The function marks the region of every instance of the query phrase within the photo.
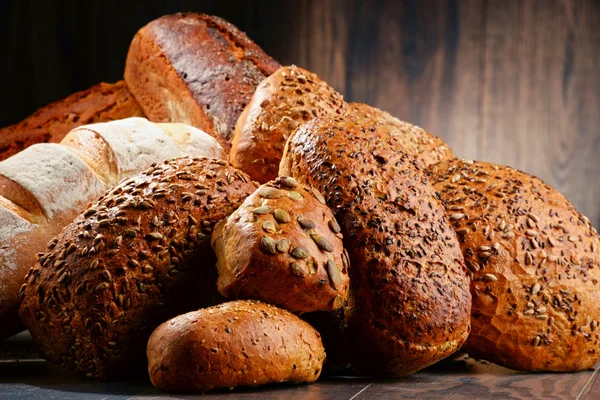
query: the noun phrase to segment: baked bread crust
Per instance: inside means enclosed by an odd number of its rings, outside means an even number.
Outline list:
[[[446,206],[452,225],[457,232],[469,271],[473,298],[472,315],[472,330],[464,349],[476,357],[483,358],[514,369],[529,371],[575,371],[593,367],[600,359],[600,330],[600,302],[598,282],[600,278],[599,236],[587,218],[580,213],[559,193],[537,178],[509,167],[465,160],[452,160],[432,167],[431,181]]]
[[[219,388],[232,388],[238,386],[254,386],[272,383],[289,382],[297,383],[312,382],[318,379],[322,370],[325,354],[319,333],[308,324],[289,312],[258,301],[234,301],[181,315],[160,325],[151,336],[147,346],[148,370],[152,383],[157,387],[168,391],[191,392],[203,392]]]
[[[233,25],[218,17],[192,13],[179,13],[161,17],[151,22],[137,32],[130,46],[124,73],[125,79],[148,118],[156,122],[177,122],[195,126],[214,136],[228,152],[236,121],[260,82],[281,66],[271,58],[242,32]]]
[[[348,259],[342,244],[340,228],[331,211],[325,204],[321,194],[289,177],[281,177],[260,187],[226,220],[220,222],[213,233],[212,244],[217,256],[218,284],[221,294],[229,298],[245,298],[261,300],[295,312],[306,312],[339,309],[345,301],[349,285],[348,270]]]
[[[291,176],[320,190],[340,224],[352,265],[350,269],[351,287],[355,300],[354,312],[347,324],[345,349],[351,356],[351,362],[367,374],[397,376],[414,372],[443,358],[460,348],[468,334],[471,298],[464,262],[456,236],[449,224],[443,208],[415,159],[403,151],[399,139],[383,130],[377,124],[355,123],[349,118],[320,118],[309,122],[296,130],[287,143],[280,169],[280,175]]]
[[[182,157],[156,165],[141,174],[124,181],[81,214],[48,244],[48,251],[40,256],[36,265],[28,273],[20,294],[24,297],[20,311],[21,318],[29,329],[42,357],[93,377],[101,379],[129,373],[137,363],[143,362],[146,342],[153,329],[167,319],[186,311],[222,301],[216,289],[215,259],[210,246],[210,235],[215,224],[235,210],[256,187],[246,175],[234,169],[222,160]]]
[[[86,90],[75,93],[61,100],[52,103],[40,109],[24,120],[16,124],[0,129],[0,161],[9,157],[36,143],[59,142],[73,129],[82,125],[133,117],[144,117],[143,112],[123,80],[113,84],[109,83],[100,83]]]
[[[323,81],[314,73],[292,65],[282,67],[263,81],[257,88],[251,100],[238,120],[232,140],[232,147],[230,153],[230,161],[234,167],[238,168],[249,174],[256,181],[264,183],[276,178],[285,143],[296,128],[314,118],[327,115],[338,116],[344,112],[347,106],[341,95]]]
[[[441,161],[453,159],[454,155],[450,147],[440,138],[425,131],[419,127],[400,120],[394,117],[388,113],[377,108],[361,103],[348,103],[348,113],[357,121],[365,120],[367,124],[376,124],[380,130],[386,130],[397,137],[399,141],[407,152],[415,157],[420,164],[424,167],[434,164]]]

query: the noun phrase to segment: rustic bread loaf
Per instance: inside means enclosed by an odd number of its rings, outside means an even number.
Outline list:
[[[472,330],[465,347],[471,355],[489,360],[514,369],[530,371],[574,371],[593,367],[600,359],[599,332],[600,314],[599,288],[600,272],[599,236],[587,218],[582,215],[560,194],[537,178],[511,168],[487,163],[462,160],[452,160],[432,167],[431,181],[445,203],[450,220],[458,235],[471,278],[472,306]]]
[[[443,358],[460,348],[468,334],[471,298],[462,254],[455,234],[449,225],[444,209],[414,158],[403,151],[400,140],[384,131],[376,123],[360,125],[345,117],[336,119],[319,118],[299,127],[288,140],[280,168],[280,175],[291,176],[320,190],[340,224],[352,266],[350,270],[351,288],[355,297],[354,310],[345,333],[345,352],[351,356],[350,361],[365,373],[392,376],[414,372]]]
[[[37,144],[0,163],[0,340],[22,330],[23,326],[18,317],[18,309],[20,302],[19,290],[26,272],[36,263],[36,254],[45,249],[46,243],[77,216],[89,203],[94,201],[121,180],[147,168],[154,162],[184,155],[223,157],[223,151],[219,144],[210,136],[194,128],[167,127],[168,131],[142,118],[133,118],[80,127],[68,134],[61,144]]]
[[[124,373],[143,360],[146,341],[156,326],[179,313],[216,303],[221,298],[217,297],[215,260],[210,245],[210,235],[215,224],[235,210],[256,187],[246,175],[234,169],[222,160],[184,157],[166,161],[122,182],[79,216],[48,244],[48,251],[40,256],[37,264],[28,273],[21,293],[24,297],[19,314],[30,331],[41,356],[48,360],[100,379],[117,376]]]
[[[234,167],[238,168],[249,174],[255,180],[263,183],[276,178],[285,143],[293,131],[299,126],[316,117],[328,115],[341,115],[347,107],[342,96],[313,73],[295,66],[286,66],[280,68],[259,85],[251,100],[238,120],[232,140],[232,147],[230,153],[230,161]]]
[[[214,136],[228,150],[236,121],[260,82],[279,68],[279,64],[268,56],[242,32],[231,24],[219,18],[202,14],[181,13],[164,16],[149,23],[136,34],[130,46],[125,69],[125,79],[148,118],[157,122],[179,122],[197,127]]]
[[[75,93],[63,99],[47,105],[19,123],[0,129],[0,161],[5,159],[34,144],[50,142],[57,143],[61,141],[70,130],[82,125],[133,117],[144,117],[143,112],[123,80],[113,84],[101,83],[86,90]]]
[[[151,336],[147,346],[148,370],[152,383],[163,390],[186,392],[203,392],[219,388],[232,388],[238,386],[255,386],[272,383],[290,382],[295,383],[313,382],[319,378],[326,357],[319,333],[307,323],[289,312],[258,301],[234,301],[209,308],[187,313],[174,318],[160,325]]]
[[[360,103],[349,103],[348,108],[348,115],[352,116],[359,124],[362,119],[367,124],[376,124],[380,130],[387,131],[396,136],[406,152],[416,157],[417,161],[423,166],[428,166],[444,160],[449,160],[454,158],[454,154],[448,145],[439,138],[425,131],[421,128],[399,120],[388,113],[374,107]]]
[[[311,188],[299,185],[297,181],[289,177],[281,177],[262,186],[245,200],[241,207],[227,219],[219,223],[212,236],[212,244],[217,256],[218,282],[219,290],[225,297],[258,299],[297,312],[339,309],[344,303],[348,289],[348,259],[342,244],[340,228],[320,193]]]

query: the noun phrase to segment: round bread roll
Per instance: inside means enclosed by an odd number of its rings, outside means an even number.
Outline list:
[[[233,212],[256,187],[247,176],[220,159],[182,157],[164,162],[122,182],[81,214],[54,239],[48,243],[48,251],[40,256],[37,263],[28,273],[21,291],[23,299],[19,314],[31,333],[41,357],[98,379],[120,377],[133,371],[144,359],[146,341],[156,326],[175,315],[223,301],[216,288],[216,272],[214,255],[210,246],[210,236],[216,223]]]
[[[238,120],[232,140],[232,147],[230,153],[230,161],[234,167],[238,168],[249,174],[256,181],[264,183],[277,177],[278,168],[286,141],[294,130],[299,126],[316,117],[326,115],[340,115],[346,107],[343,97],[315,74],[292,65],[280,68],[261,83],[257,88],[250,102],[245,108]]]
[[[425,131],[419,127],[400,120],[394,117],[388,113],[377,108],[361,103],[348,103],[347,115],[351,116],[358,122],[364,120],[366,124],[376,124],[382,131],[386,130],[397,137],[406,152],[416,157],[417,161],[424,167],[434,164],[443,160],[449,160],[454,158],[454,154],[448,145],[439,138]]]
[[[217,267],[219,272],[218,285],[220,291],[225,297],[258,299],[297,312],[339,309],[345,301],[349,285],[348,270],[348,259],[342,244],[340,228],[331,211],[326,205],[322,195],[312,188],[300,185],[291,177],[281,177],[262,186],[244,201],[240,208],[227,219],[219,223],[213,233],[212,242],[217,258]]]
[[[183,392],[203,392],[219,388],[232,388],[238,386],[255,386],[272,383],[288,382],[297,383],[312,382],[318,379],[322,370],[325,354],[319,333],[307,323],[289,312],[258,301],[233,301],[175,317],[159,326],[150,337],[147,347],[148,371],[153,385],[163,390]]]
[[[290,176],[319,190],[339,221],[352,266],[349,270],[355,305],[343,334],[333,341],[345,346],[350,362],[364,373],[389,376],[399,376],[419,370],[449,355],[461,347],[468,334],[471,298],[464,262],[456,236],[447,219],[445,211],[415,159],[404,151],[399,139],[373,123],[357,123],[348,118],[319,118],[299,127],[289,139],[280,168],[280,176]]]
[[[462,250],[471,276],[472,308],[472,330],[464,349],[474,356],[486,359],[513,369],[529,371],[575,371],[593,367],[600,359],[599,326],[600,318],[600,292],[598,284],[600,277],[599,237],[587,218],[582,215],[559,193],[537,178],[511,168],[487,163],[462,160],[451,160],[432,167],[431,181],[445,204],[452,224],[458,234]]]

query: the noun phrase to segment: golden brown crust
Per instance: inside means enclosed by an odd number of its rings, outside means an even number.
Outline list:
[[[361,103],[349,103],[348,111],[348,115],[352,116],[360,124],[360,120],[365,120],[367,124],[375,123],[382,130],[386,130],[390,133],[396,136],[406,152],[416,157],[417,161],[424,167],[431,165],[444,160],[449,160],[454,158],[454,154],[448,145],[439,138],[425,131],[419,127],[400,120],[377,108]]]
[[[181,122],[197,127],[212,135],[228,150],[236,121],[260,82],[281,66],[266,54],[241,31],[221,18],[196,13],[181,13],[164,16],[149,23],[136,34],[130,46],[125,69],[125,79],[148,117],[154,122]]]
[[[278,168],[286,141],[297,127],[316,117],[328,115],[341,115],[347,107],[342,96],[313,73],[295,66],[286,66],[279,69],[263,81],[258,87],[251,100],[238,120],[232,140],[232,146],[230,154],[230,161],[234,167],[238,168],[249,174],[256,181],[264,183],[277,177]]]
[[[123,80],[113,84],[105,83],[98,84],[86,90],[75,93],[63,99],[47,105],[19,123],[0,129],[0,161],[13,155],[33,144],[50,142],[57,143],[61,141],[69,131],[79,126],[94,123],[139,116],[144,117],[143,112]]]
[[[147,344],[148,370],[152,383],[163,390],[186,392],[203,392],[219,388],[230,388],[238,386],[256,386],[270,383],[291,382],[295,383],[312,382],[318,379],[322,370],[325,354],[319,333],[308,324],[289,312],[258,301],[235,301],[181,315],[164,323],[155,330]]]
[[[371,374],[396,376],[416,371],[443,358],[459,348],[468,335],[471,298],[462,255],[455,234],[450,227],[443,208],[414,158],[403,151],[398,138],[383,131],[375,124],[358,125],[350,120],[318,118],[298,128],[288,141],[280,169],[280,175],[291,175],[301,182],[306,182],[321,191],[340,224],[352,265],[350,275],[355,304],[354,313],[348,322],[346,349],[352,356],[352,362]]]
[[[215,284],[214,256],[210,248],[210,235],[215,224],[235,210],[256,187],[246,175],[232,168],[224,161],[205,158],[194,159],[185,157],[158,164],[141,174],[126,180],[81,214],[50,243],[48,252],[41,255],[36,266],[29,271],[21,293],[24,297],[20,312],[21,317],[31,333],[42,357],[88,375],[102,379],[125,373],[144,357],[145,342],[154,328],[163,321],[185,311],[212,304],[219,300]]]
[[[300,185],[291,177],[281,177],[262,186],[245,200],[241,207],[228,218],[217,225],[212,237],[212,243],[216,254],[219,274],[218,284],[221,294],[230,298],[246,298],[262,300],[295,312],[304,312],[339,309],[345,301],[349,285],[348,270],[348,258],[344,252],[339,225],[320,194],[310,187]]]
[[[600,309],[598,281],[600,277],[599,237],[586,218],[581,214],[559,193],[537,178],[511,168],[487,163],[462,160],[452,160],[432,167],[431,181],[445,204],[452,224],[457,232],[472,280],[471,289],[473,297],[472,318],[472,331],[465,348],[471,354],[517,370],[572,371],[593,367],[600,359],[599,337]]]

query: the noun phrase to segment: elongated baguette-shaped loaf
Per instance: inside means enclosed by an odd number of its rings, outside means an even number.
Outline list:
[[[60,144],[37,144],[0,163],[0,340],[22,330],[22,325],[18,318],[18,308],[20,303],[19,290],[28,269],[35,265],[37,253],[45,248],[45,244],[91,202],[96,200],[122,179],[148,168],[152,163],[183,155],[223,157],[223,149],[213,138],[197,129],[178,124],[166,125],[152,123],[143,118],[131,118],[122,120],[79,127],[69,133]]]
[[[36,344],[40,355],[48,360],[99,379],[120,377],[143,365],[147,340],[154,329],[161,323],[179,314],[222,302],[216,287],[215,257],[210,247],[210,236],[216,223],[231,214],[256,187],[248,176],[230,166],[223,160],[184,157],[166,161],[122,182],[81,214],[48,244],[48,251],[39,257],[38,262],[28,273],[22,292],[24,297],[20,313]]]
[[[297,383],[312,382],[318,379],[322,370],[325,354],[319,333],[307,323],[291,313],[271,305],[255,301],[235,301],[181,315],[164,323],[156,329],[150,338],[147,349],[149,375],[153,384],[163,390],[187,392],[202,392],[219,388],[229,388],[239,386],[254,386],[272,383],[289,382]]]

